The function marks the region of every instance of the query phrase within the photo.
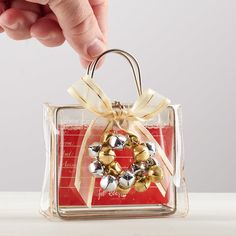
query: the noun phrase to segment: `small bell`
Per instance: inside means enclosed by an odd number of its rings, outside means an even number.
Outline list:
[[[123,172],[120,176],[119,181],[119,185],[124,188],[129,188],[134,184],[135,180],[135,176],[132,172],[128,171]]]
[[[99,177],[103,176],[104,172],[104,168],[102,164],[98,161],[97,160],[91,163],[90,164],[88,168],[90,173],[92,173],[95,177]]]
[[[119,185],[118,185],[116,189],[116,192],[120,193],[122,195],[127,195],[130,190],[132,189],[130,188],[124,188]]]
[[[115,191],[117,187],[118,183],[117,179],[114,176],[110,175],[106,175],[108,176],[103,176],[100,182],[100,185],[103,190],[111,192],[109,191]]]
[[[119,163],[115,161],[112,162],[112,163],[107,166],[106,170],[109,175],[117,176],[121,173],[122,169]]]
[[[102,147],[102,149],[100,150],[98,158],[101,163],[105,165],[109,165],[110,163],[114,161],[115,157],[115,153],[114,151],[109,148],[111,147]]]
[[[155,165],[159,165],[159,162],[155,159],[150,157],[146,162],[146,164],[147,168],[148,168]]]
[[[145,142],[144,145],[148,148],[150,155],[150,156],[154,156],[156,153],[156,147],[155,143],[151,142]]]
[[[128,139],[126,143],[126,146],[129,148],[135,147],[136,146],[140,144],[140,143],[137,136],[133,134],[128,134]]]
[[[127,137],[123,135],[119,134],[114,135],[110,136],[108,142],[110,147],[114,149],[122,150],[124,147],[127,140]]]
[[[135,182],[135,183],[134,187],[137,192],[143,192],[147,190],[150,186],[151,182],[149,178],[145,176],[144,176],[140,178]]]
[[[147,147],[141,144],[133,148],[135,160],[138,162],[143,162],[147,160],[148,160],[149,156],[150,156],[149,151]]]
[[[94,143],[88,147],[89,156],[93,157],[97,157],[99,153],[100,149],[101,151],[102,145],[102,144],[98,142],[96,142]]]
[[[150,178],[151,182],[157,183],[161,182],[161,181],[163,178],[163,171],[161,167],[156,165],[152,166],[151,166],[148,171],[148,175]]]
[[[130,168],[131,172],[135,174],[135,175],[144,173],[146,169],[145,163],[141,162],[142,163],[133,163]]]

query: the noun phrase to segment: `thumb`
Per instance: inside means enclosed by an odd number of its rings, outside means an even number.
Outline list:
[[[26,0],[28,1],[46,5],[47,3],[50,8],[56,16],[58,20],[60,26],[66,39],[69,43],[80,55],[84,59],[90,61],[96,57],[105,50],[106,46],[105,42],[106,40],[99,27],[97,20],[91,7],[88,0]]]

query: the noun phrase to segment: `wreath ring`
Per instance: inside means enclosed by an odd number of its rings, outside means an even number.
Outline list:
[[[147,190],[150,186],[152,182],[157,183],[161,182],[163,178],[163,170],[160,166],[158,162],[153,158],[156,153],[156,147],[154,143],[150,142],[145,142],[141,143],[137,136],[131,133],[127,133],[126,135],[121,134],[112,132],[107,132],[104,136],[101,142],[96,142],[90,145],[88,149],[89,154],[94,160],[90,164],[88,168],[90,173],[96,177],[101,178],[100,183],[101,188],[105,191],[116,191],[122,195],[126,195],[133,188],[138,192],[143,192]],[[115,150],[122,150],[126,148],[131,149],[133,153],[133,162],[127,170],[123,170],[120,164],[115,160],[116,156]]]

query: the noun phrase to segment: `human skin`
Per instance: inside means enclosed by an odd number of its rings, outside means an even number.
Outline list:
[[[63,44],[65,39],[80,56],[82,65],[86,67],[90,61],[91,61],[106,49],[107,41],[107,16],[108,0],[12,0],[8,1],[0,0],[0,33],[4,32],[11,38],[15,40],[23,40],[33,37],[35,38],[44,45],[50,47],[55,47]]]

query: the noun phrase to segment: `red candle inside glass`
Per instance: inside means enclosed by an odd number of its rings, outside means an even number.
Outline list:
[[[61,168],[61,174],[59,180],[59,206],[84,206],[85,204],[80,194],[77,190],[74,184],[76,167],[81,144],[87,128],[84,126],[59,126],[58,147],[58,154],[61,165],[59,171]],[[100,188],[100,180],[98,177],[95,182],[95,186],[92,201],[92,206],[107,205],[132,205],[164,204],[169,202],[169,194],[168,189],[164,198],[156,186],[153,182],[147,191],[143,192],[137,192],[133,189],[126,195],[123,196],[116,192],[106,192]],[[172,162],[174,129],[173,126],[166,125],[160,129],[158,126],[146,126],[146,127],[156,140],[163,148],[170,162]],[[127,169],[133,161],[132,150],[126,149],[121,151],[116,151],[116,161],[118,161],[122,167],[122,169]],[[61,148],[60,142],[63,142],[62,149]]]

